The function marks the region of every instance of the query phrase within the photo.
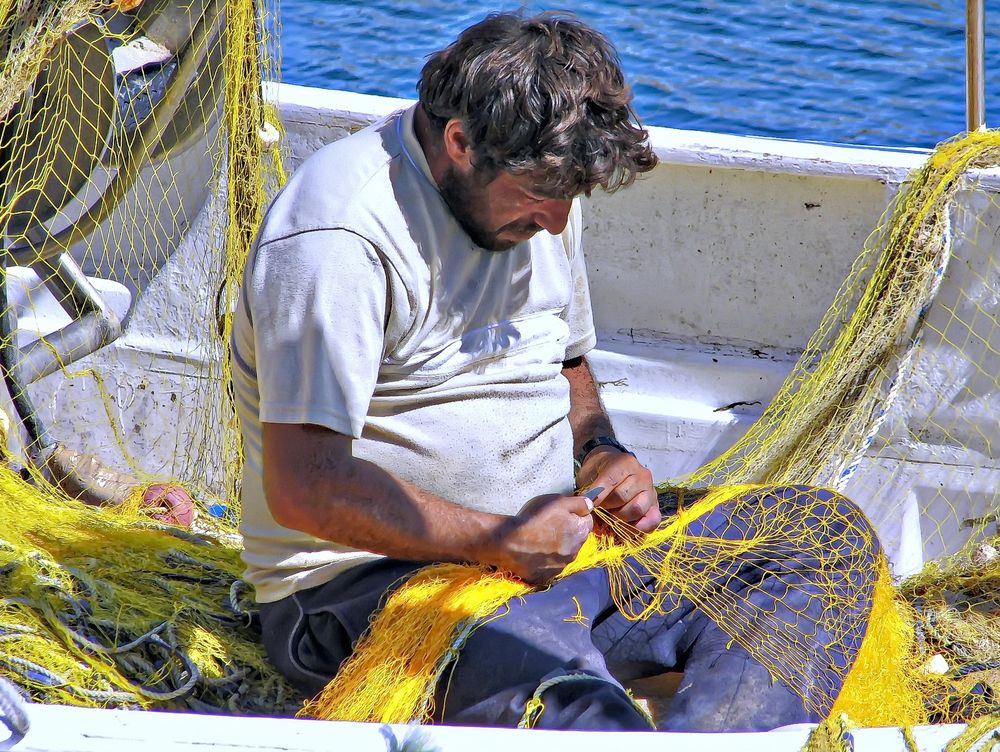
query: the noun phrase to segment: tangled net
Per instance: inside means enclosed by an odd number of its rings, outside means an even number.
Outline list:
[[[594,538],[564,575],[585,567],[606,566],[617,584],[616,603],[629,617],[640,618],[662,611],[670,593],[680,591],[773,673],[805,696],[804,670],[816,633],[824,634],[823,647],[835,644],[856,607],[832,573],[843,568],[872,582],[870,626],[852,668],[842,673],[843,691],[825,699],[834,719],[844,714],[859,725],[899,725],[966,720],[998,711],[993,690],[980,681],[956,681],[997,663],[996,643],[982,640],[964,653],[963,667],[948,675],[925,670],[929,649],[948,650],[952,661],[970,640],[949,639],[946,623],[972,630],[977,621],[968,604],[942,606],[943,571],[925,572],[896,593],[886,560],[865,563],[859,553],[871,545],[871,536],[858,530],[856,544],[825,552],[801,523],[825,502],[813,497],[803,506],[766,519],[772,530],[740,540],[735,548],[719,548],[717,540],[687,535],[687,525],[719,504],[739,498],[763,484],[803,484],[844,488],[860,465],[913,363],[927,313],[940,285],[953,247],[947,230],[953,199],[968,171],[996,165],[1000,156],[1000,133],[978,132],[940,146],[898,194],[882,227],[870,237],[849,279],[777,396],[740,442],[725,454],[677,483],[689,489],[712,488],[706,496],[644,539],[618,527],[616,538]],[[525,592],[523,585],[479,568],[450,566],[421,571],[390,598],[355,654],[321,695],[304,707],[304,716],[390,722],[428,721],[432,716],[435,686],[471,630],[510,599]],[[711,600],[712,572],[727,571],[733,558],[744,551],[759,551],[778,575],[792,568],[779,544],[815,554],[816,596],[828,604],[826,629],[817,629],[799,613],[787,620]],[[642,613],[628,613],[634,594],[621,564],[635,556],[654,566],[658,584]],[[987,586],[978,569],[972,580]],[[928,637],[929,618],[934,618],[933,638]],[[415,642],[400,642],[399,634],[410,635]],[[940,585],[916,588],[921,580]]]
[[[240,581],[238,481],[241,461],[237,426],[228,398],[225,350],[235,285],[264,208],[266,186],[281,182],[281,162],[266,124],[276,121],[261,84],[273,75],[274,54],[264,21],[272,11],[249,0],[201,0],[192,3],[94,0],[0,0],[0,286],[3,290],[0,364],[9,395],[0,468],[0,588],[0,672],[34,700],[79,705],[167,708],[282,715],[294,712],[302,700],[266,661],[249,607],[254,599]],[[198,512],[193,531],[159,521],[190,522],[189,493]],[[98,510],[81,502],[115,504]]]
[[[227,340],[238,281],[268,193],[283,180],[274,111],[260,82],[274,79],[273,9],[245,0],[134,3],[99,0],[0,0],[0,219],[7,328],[0,339],[0,362],[15,418],[0,471],[1,673],[34,699],[48,702],[284,714],[300,709],[301,701],[265,661],[239,575],[239,438],[228,390]],[[1000,135],[986,130],[943,144],[902,187],[784,386],[746,436],[724,455],[662,491],[680,506],[655,533],[643,538],[604,515],[609,535],[593,536],[564,576],[588,567],[608,567],[620,607],[636,620],[664,610],[678,597],[689,598],[794,689],[809,658],[850,631],[843,614],[870,602],[871,617],[859,654],[817,701],[833,708],[825,740],[842,740],[850,725],[897,725],[977,719],[994,724],[1000,677],[997,580],[995,436],[1000,367],[1000,261],[994,258],[997,190],[979,171],[1000,162]],[[390,599],[354,657],[323,694],[301,709],[314,717],[405,722],[432,717],[434,687],[473,629],[529,588],[502,573],[447,564],[422,570]],[[861,502],[880,500],[870,513],[894,562],[906,546],[893,521],[918,519],[922,572],[896,586],[886,559],[864,555],[874,549],[871,530],[851,527],[845,546],[830,552],[802,510],[820,497],[752,522],[754,533],[727,543],[690,534],[692,521],[737,498],[790,485],[834,488]],[[779,567],[804,551],[814,560],[825,616],[817,627],[831,639],[818,645],[802,622],[721,598],[710,577],[751,552]],[[158,522],[144,504],[150,488],[186,487],[199,512],[193,532]],[[636,562],[657,575],[636,601]],[[100,322],[98,342],[77,338],[82,320]],[[79,501],[114,501],[115,509],[95,509]],[[101,496],[98,477],[123,490]],[[848,603],[842,572],[855,574]],[[81,297],[85,274],[96,288]],[[790,605],[800,593],[791,587],[783,597]],[[149,344],[173,343],[156,355]]]

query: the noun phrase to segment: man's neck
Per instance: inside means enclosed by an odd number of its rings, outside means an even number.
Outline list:
[[[448,159],[442,148],[441,138],[432,125],[422,106],[418,104],[414,114],[414,129],[417,140],[423,152],[432,176],[436,184],[440,185],[448,166]]]

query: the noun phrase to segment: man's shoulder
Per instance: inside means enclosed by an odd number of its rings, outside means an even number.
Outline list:
[[[358,132],[323,146],[304,160],[296,169],[269,208],[259,240],[264,243],[297,233],[319,230],[343,228],[354,229],[365,224],[371,213],[385,211],[387,197],[391,200],[391,166],[400,156],[400,150],[394,133],[396,113]]]
[[[295,174],[315,175],[329,180],[335,177],[335,182],[348,188],[357,188],[356,180],[362,181],[386,169],[392,160],[400,156],[401,150],[397,133],[397,124],[402,114],[400,110],[354,133],[324,145],[305,159],[297,170]]]

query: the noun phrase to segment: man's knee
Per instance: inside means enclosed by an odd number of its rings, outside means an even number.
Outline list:
[[[745,497],[762,506],[772,519],[772,524],[777,523],[787,531],[793,541],[797,532],[805,543],[816,544],[826,547],[830,556],[834,557],[839,552],[854,560],[862,559],[874,562],[881,549],[877,534],[864,512],[851,500],[837,491],[828,488],[808,485],[781,485],[757,489]]]

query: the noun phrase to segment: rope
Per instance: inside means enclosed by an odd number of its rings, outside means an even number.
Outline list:
[[[985,661],[964,665],[951,674],[951,678],[960,678],[971,674],[1000,668],[1000,660],[992,660],[990,661]]]
[[[540,684],[526,704],[524,713],[517,727],[523,729],[533,728],[539,717],[544,710],[544,703],[541,697],[544,692],[556,686],[567,683],[588,681],[592,682],[611,683],[604,679],[590,674],[579,672],[574,672],[557,676],[544,681]],[[635,708],[642,714],[653,730],[657,730],[655,724],[645,709],[626,693]]]
[[[8,740],[8,745],[15,744],[25,737],[30,727],[30,721],[27,710],[27,704],[16,686],[0,676],[0,711],[3,715],[3,722],[16,738]]]
[[[138,696],[132,693],[120,691],[96,690],[83,689],[73,685],[64,677],[32,661],[15,656],[6,655],[0,657],[0,665],[13,674],[22,677],[28,685],[42,685],[58,687],[80,698],[94,703],[103,705],[113,703],[118,705],[134,707],[140,704]]]
[[[177,549],[168,549],[159,555],[159,563],[167,565],[151,583],[166,593],[175,610],[168,618],[144,624],[108,617],[111,607],[120,597],[120,589],[112,581],[79,566],[62,565],[36,552],[0,567],[0,580],[7,579],[7,588],[25,594],[0,599],[0,606],[17,609],[0,615],[0,645],[4,645],[0,668],[14,683],[43,701],[134,707],[161,706],[179,702],[194,710],[260,714],[291,713],[301,700],[263,667],[246,663],[248,656],[234,653],[228,658],[206,662],[208,676],[199,666],[211,644],[195,641],[181,613],[199,614],[199,622],[212,636],[222,627],[243,633],[255,615],[246,598],[252,597],[249,586],[213,562],[199,560]],[[72,666],[50,664],[34,646],[22,653],[26,638],[39,646],[58,634],[60,643],[74,646],[106,667],[93,679],[109,681],[105,687],[86,685],[73,678]],[[214,610],[207,599],[191,597],[192,585],[198,593],[219,592]],[[41,624],[25,624],[17,622],[20,613],[40,616]],[[17,585],[6,578],[18,576]],[[139,624],[146,630],[137,634]],[[245,639],[254,640],[252,631]]]
[[[810,734],[801,752],[854,752],[854,740],[850,730],[852,725],[844,713],[834,717],[827,718],[820,722]]]
[[[184,697],[191,693],[201,677],[201,673],[190,657],[177,647],[166,642],[155,633],[149,637],[148,642],[166,651],[179,661],[183,665],[182,675],[186,672],[188,679],[176,689],[169,691],[158,691],[146,685],[139,686],[138,690],[144,697],[160,701],[167,701]],[[176,679],[176,670],[173,674]]]
[[[228,603],[229,607],[236,616],[252,619],[255,610],[246,608],[240,603],[241,599],[248,596],[252,597],[252,591],[250,585],[243,580],[236,579],[230,587]]]

